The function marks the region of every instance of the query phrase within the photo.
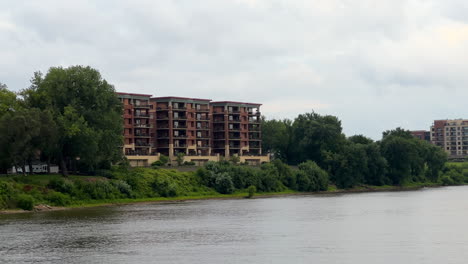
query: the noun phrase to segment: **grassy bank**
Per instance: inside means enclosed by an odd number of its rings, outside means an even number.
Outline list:
[[[450,165],[450,169],[436,182],[407,182],[399,186],[384,185],[380,186],[374,186],[361,184],[348,189],[339,189],[334,185],[328,185],[328,179],[326,173],[314,164],[305,164],[294,170],[282,163],[263,164],[261,168],[254,168],[247,166],[238,166],[227,163],[214,163],[194,171],[180,171],[173,169],[151,168],[141,168],[133,169],[116,167],[111,170],[100,172],[99,176],[83,176],[73,175],[65,178],[60,175],[30,175],[0,176],[0,210],[13,210],[17,209],[34,210],[39,205],[48,205],[53,207],[70,208],[146,202],[157,202],[206,199],[224,199],[243,198],[249,196],[265,197],[283,195],[329,194],[356,192],[411,190],[420,188],[447,185],[459,185],[468,182],[467,166],[462,164]],[[40,209],[51,209],[47,206],[41,206]]]

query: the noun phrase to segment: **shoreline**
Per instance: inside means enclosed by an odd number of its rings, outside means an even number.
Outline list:
[[[166,203],[183,202],[201,200],[221,200],[244,199],[250,199],[267,198],[280,197],[297,196],[301,195],[305,196],[342,194],[355,193],[385,192],[406,191],[413,191],[420,190],[424,188],[434,188],[447,187],[442,185],[418,185],[414,186],[362,186],[351,189],[334,189],[325,191],[313,192],[297,192],[293,191],[270,193],[257,193],[251,198],[247,198],[247,193],[224,194],[194,196],[164,197],[133,199],[117,199],[113,201],[96,201],[96,203],[90,203],[76,204],[65,207],[47,206],[49,205],[40,204],[35,206],[34,210],[29,211],[20,209],[12,209],[0,210],[0,215],[30,213],[36,213],[58,211],[96,207],[127,205],[138,204],[161,203]]]

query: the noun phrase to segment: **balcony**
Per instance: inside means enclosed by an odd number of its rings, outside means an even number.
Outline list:
[[[197,134],[196,138],[199,139],[210,139],[210,136],[208,135],[204,135],[198,136]]]
[[[156,119],[159,120],[167,120],[170,118],[167,116],[157,116]]]
[[[228,121],[230,123],[241,123],[241,120],[239,119],[233,119]]]
[[[174,145],[174,148],[185,148],[188,146],[185,144],[177,144],[179,145]]]
[[[165,134],[161,135],[157,135],[157,137],[155,138],[160,139],[169,139],[169,135]]]
[[[205,109],[204,108],[203,108],[196,109],[196,112],[208,112],[211,110],[209,108]]]
[[[184,111],[188,108],[185,106],[180,106],[174,107],[173,105],[172,109],[178,111],[176,110],[180,110]]]
[[[186,120],[187,118],[187,116],[176,116],[178,117],[173,117],[174,120]]]
[[[133,108],[145,109],[149,109],[150,107],[150,105],[148,104],[142,104],[138,105],[133,105]]]
[[[229,128],[229,131],[234,131],[232,132],[240,131],[241,130],[240,126],[239,128]]]
[[[151,145],[150,143],[138,142],[136,142],[135,145],[137,147],[150,147]]]
[[[173,138],[178,139],[186,139],[187,137],[187,135],[179,135],[175,136],[174,134]]]
[[[137,124],[135,122],[133,126],[136,128],[151,128],[151,125],[149,124]]]
[[[220,137],[216,137],[212,139],[215,141],[224,141],[227,139]]]
[[[261,112],[260,111],[257,111],[253,112],[248,112],[248,115],[251,116],[260,116],[261,114]]]
[[[159,130],[167,130],[170,128],[167,126],[157,126],[156,129]]]
[[[252,124],[259,124],[260,122],[260,120],[255,120],[249,119],[249,123]]]
[[[148,118],[151,116],[148,114],[135,114],[134,117],[137,118]]]
[[[187,126],[185,125],[176,125],[178,126],[173,126],[173,130],[174,129],[182,130],[180,129],[184,130],[187,129]]]
[[[225,121],[221,119],[216,119],[212,121],[214,122],[212,123],[224,123]]]
[[[211,120],[207,117],[197,117],[196,120],[199,121],[208,121]]]
[[[158,107],[157,106],[156,111],[169,111],[169,108],[163,107]]]
[[[200,145],[202,146],[197,146],[198,149],[210,148],[210,145]]]
[[[196,130],[208,130],[211,128],[207,127],[197,127]]]
[[[137,133],[133,136],[135,137],[144,138],[148,138],[151,136],[149,134],[141,133]]]

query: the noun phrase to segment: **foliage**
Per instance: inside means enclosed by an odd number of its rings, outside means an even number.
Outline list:
[[[103,165],[118,161],[121,157],[121,152],[118,147],[122,142],[122,107],[115,93],[113,86],[103,79],[98,71],[89,67],[76,66],[66,68],[58,67],[52,67],[44,77],[41,73],[35,73],[30,88],[22,92],[26,106],[30,108],[38,108],[42,111],[50,112],[55,126],[57,130],[55,139],[56,141],[47,152],[50,157],[58,161],[64,174],[70,169],[76,170],[78,167],[85,171],[91,172]]]
[[[35,201],[34,200],[33,196],[26,194],[19,194],[17,198],[16,197],[17,203],[17,207],[20,208],[24,210],[29,210],[29,211],[33,210]]]
[[[252,185],[248,187],[247,190],[248,194],[247,198],[252,198],[255,194],[256,190],[257,191],[255,186],[253,185]]]
[[[176,159],[177,165],[180,166],[183,164],[185,153],[181,152],[179,152],[178,154],[177,152]]]
[[[316,191],[326,191],[328,187],[329,181],[327,172],[320,168],[315,162],[311,161],[307,161],[302,163],[298,165],[299,170],[297,173],[297,181],[298,189],[301,191],[313,192]]]

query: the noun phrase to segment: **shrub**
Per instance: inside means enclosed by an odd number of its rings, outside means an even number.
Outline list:
[[[248,196],[246,197],[251,198],[254,196],[254,195],[256,191],[256,187],[254,185],[250,185],[252,186],[249,186],[247,190],[248,192]]]
[[[119,192],[125,195],[126,197],[131,198],[133,197],[132,187],[126,182],[122,180],[115,180],[117,181],[112,181],[111,184],[115,186],[117,188]]]
[[[30,195],[26,194],[21,194],[16,198],[17,202],[17,207],[18,207],[24,210],[29,210],[29,211],[33,210],[35,201],[34,202],[34,198]]]
[[[53,205],[60,206],[65,206],[70,204],[71,203],[71,199],[69,195],[58,192],[51,192],[47,195],[46,199]]]
[[[161,166],[165,166],[168,162],[169,161],[169,157],[168,157],[164,155],[160,155],[159,160],[159,161],[161,164]]]
[[[453,185],[454,182],[453,181],[449,176],[445,175],[441,177],[441,181],[442,185],[448,186],[449,185]]]
[[[51,179],[47,185],[47,187],[56,191],[63,193],[71,194],[74,190],[75,186],[73,182],[67,180],[67,181],[61,178],[57,178],[55,179]]]
[[[297,176],[297,180],[298,186],[301,191],[326,191],[328,187],[329,178],[327,172],[320,168],[316,163],[311,161],[307,161],[298,165],[300,172]]]
[[[196,165],[196,163],[192,161],[185,161],[183,164],[183,165],[188,166],[192,166]]]
[[[231,176],[227,173],[224,172],[217,175],[215,181],[215,186],[214,186],[216,191],[222,194],[230,194],[234,192],[234,187]]]

